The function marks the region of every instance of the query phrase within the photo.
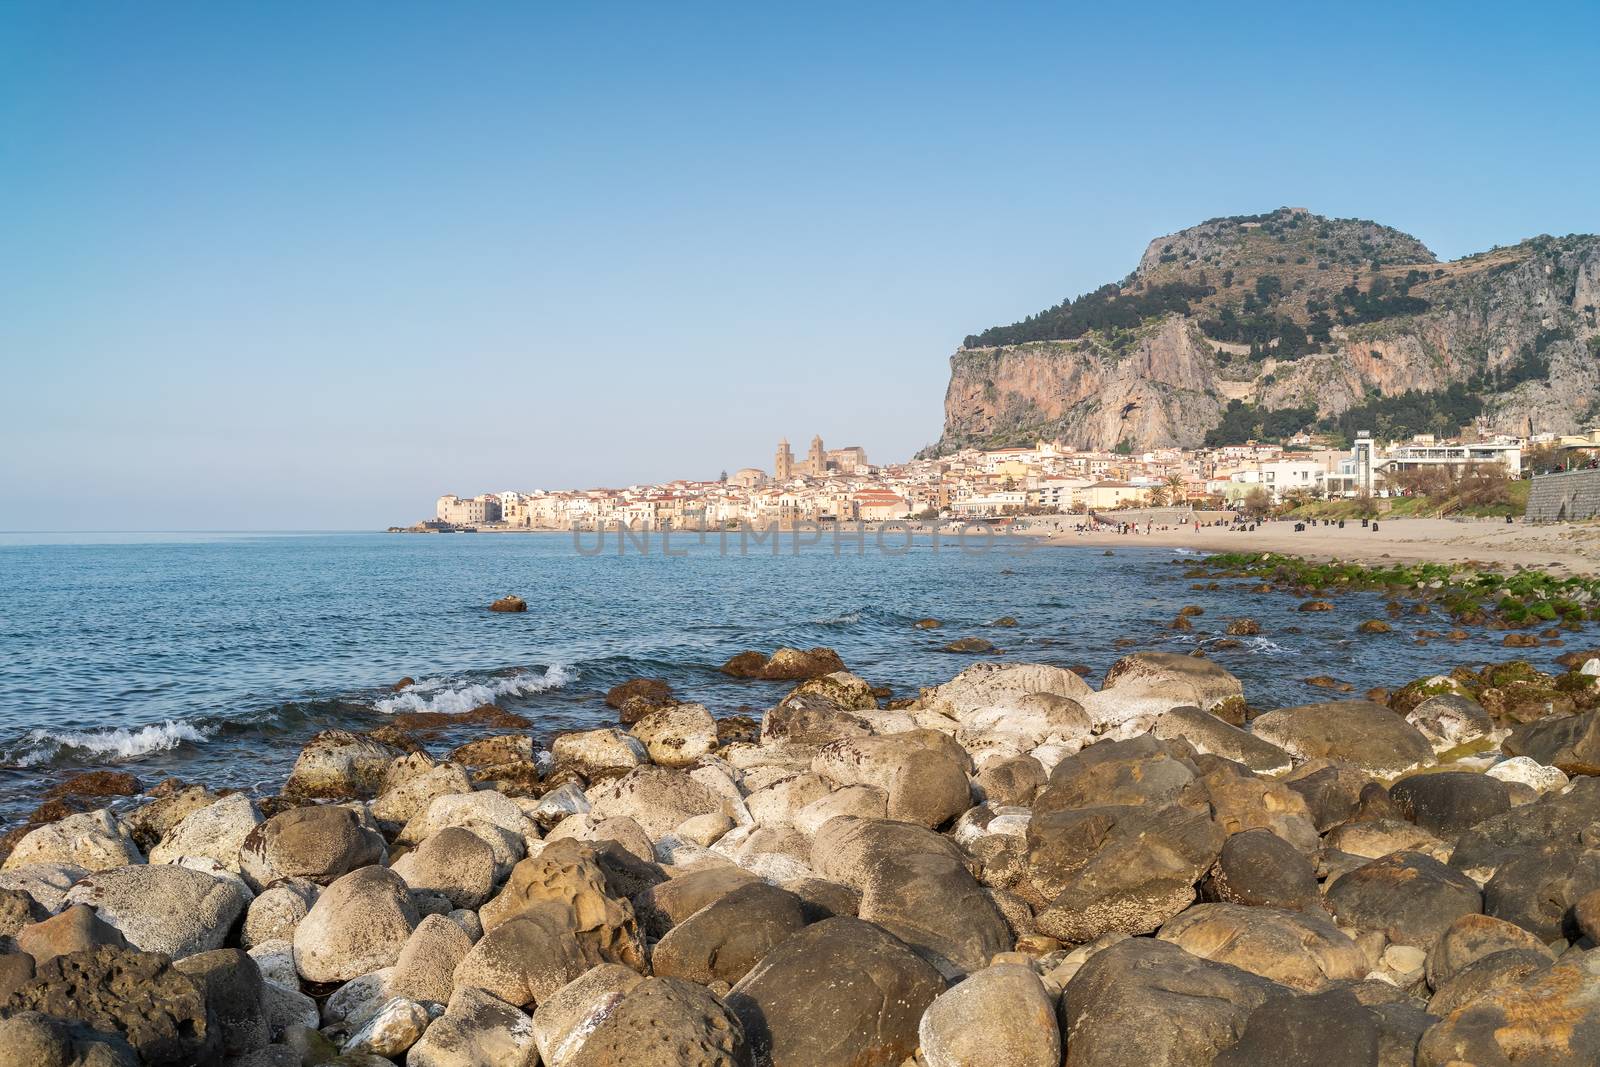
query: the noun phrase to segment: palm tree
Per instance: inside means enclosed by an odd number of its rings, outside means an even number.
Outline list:
[[[1183,476],[1179,474],[1173,474],[1166,477],[1164,483],[1168,491],[1169,498],[1175,503],[1185,498],[1186,494],[1186,482]]]

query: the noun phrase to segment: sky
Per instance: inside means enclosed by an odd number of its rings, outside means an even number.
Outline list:
[[[902,460],[939,436],[949,357],[964,337],[1127,275],[1150,239],[1211,217],[1300,205],[1322,214],[1371,218],[1417,235],[1444,259],[1537,235],[1599,231],[1600,6],[1588,5],[1279,5],[681,4],[72,2],[0,1],[0,530],[369,529],[426,518],[439,493],[620,485],[770,466],[776,439],[863,445],[872,461]]]

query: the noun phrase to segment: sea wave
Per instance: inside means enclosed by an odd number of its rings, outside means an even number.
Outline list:
[[[29,732],[9,761],[13,766],[30,767],[53,762],[63,757],[99,758],[111,761],[133,760],[150,753],[172,749],[186,743],[203,744],[214,732],[214,728],[197,726],[188,722],[171,719],[135,728],[122,727],[103,730],[73,731],[53,731],[36,729]]]
[[[823,626],[844,626],[853,625],[860,622],[862,618],[862,612],[860,608],[837,615],[813,620],[813,624]]]
[[[460,714],[487,704],[495,703],[499,698],[525,696],[564,687],[577,677],[575,670],[556,663],[543,671],[524,671],[479,682],[464,682],[459,678],[424,679],[413,684],[398,693],[375,701],[375,709],[386,714],[401,712],[437,712],[449,714]]]

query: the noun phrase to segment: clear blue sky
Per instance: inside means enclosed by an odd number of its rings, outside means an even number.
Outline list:
[[[360,528],[422,518],[437,493],[637,482],[769,464],[776,437],[864,445],[873,459],[901,459],[938,436],[948,357],[963,336],[1126,275],[1149,239],[1208,217],[1293,205],[1397,225],[1448,258],[1536,234],[1600,231],[1600,18],[1594,5],[1282,5],[1006,6],[971,4],[705,5],[5,2],[0,14],[0,528]]]

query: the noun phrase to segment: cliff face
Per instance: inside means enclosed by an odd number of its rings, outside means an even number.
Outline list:
[[[1122,282],[1019,323],[974,336],[952,357],[943,436],[932,451],[1028,444],[1043,437],[1086,448],[1196,446],[1221,422],[1229,401],[1240,401],[1254,414],[1297,408],[1309,426],[1331,427],[1346,412],[1375,431],[1451,431],[1467,421],[1494,432],[1573,432],[1600,415],[1600,237],[1542,238],[1442,264],[1417,239],[1365,220],[1331,220],[1286,208],[1265,216],[1214,220],[1152,242],[1134,273]]]

